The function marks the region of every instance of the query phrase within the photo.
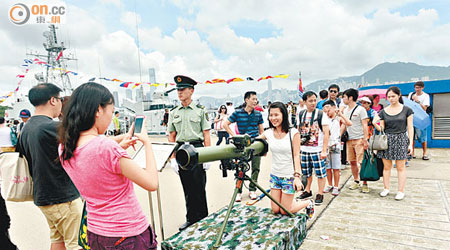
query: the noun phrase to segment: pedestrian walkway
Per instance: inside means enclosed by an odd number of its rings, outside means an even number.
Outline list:
[[[348,186],[352,184],[352,177],[347,182],[341,194],[333,200],[310,227],[306,238],[300,249],[439,249],[450,249],[450,175],[438,175],[449,171],[450,167],[444,158],[448,159],[448,151],[435,150],[435,156],[431,161],[413,160],[407,170],[413,177],[407,179],[406,196],[404,200],[398,202],[394,199],[397,183],[396,170],[392,171],[393,175],[391,179],[391,192],[388,196],[383,198],[377,194],[383,190],[382,179],[374,183],[369,183],[371,190],[369,194],[364,194],[357,190],[349,190]]]

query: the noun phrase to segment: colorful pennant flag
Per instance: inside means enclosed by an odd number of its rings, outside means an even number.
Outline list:
[[[63,55],[63,50],[62,48],[57,58],[56,59],[57,62]]]

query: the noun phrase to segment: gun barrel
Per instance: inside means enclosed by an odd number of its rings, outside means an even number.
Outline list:
[[[188,169],[193,166],[204,163],[214,161],[226,159],[236,158],[248,155],[250,150],[254,150],[254,155],[264,155],[267,151],[267,143],[262,140],[257,140],[249,146],[240,151],[238,149],[235,145],[231,144],[220,146],[203,147],[199,148],[195,148],[191,145],[186,144],[181,146],[176,153],[176,159],[181,168]]]

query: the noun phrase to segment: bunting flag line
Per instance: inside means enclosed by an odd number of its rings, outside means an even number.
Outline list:
[[[89,81],[94,81],[97,79],[107,81],[120,83],[119,86],[126,88],[132,87],[133,89],[141,85],[156,86],[154,87],[163,86],[173,86],[177,84],[173,83],[153,83],[147,82],[141,83],[129,81],[123,81],[119,79],[115,78],[98,77],[98,78],[94,77],[89,79]],[[26,69],[26,73],[29,71],[28,67],[32,64],[42,65],[52,69],[61,71],[61,74],[71,74],[77,76],[78,73],[66,69],[54,67],[46,62],[36,58],[34,59],[24,59],[25,64],[23,65]],[[206,82],[197,82],[200,84],[209,84],[226,83],[228,84],[234,82],[254,81],[255,78],[249,76],[245,78],[238,78],[240,77],[231,78],[227,80],[220,78],[204,81]],[[287,74],[279,74],[274,76],[270,75],[264,77],[260,77],[257,81],[265,80],[273,78],[281,78],[286,79],[291,75]],[[58,56],[57,60],[64,55],[62,50]],[[17,77],[22,78],[22,75],[18,74]]]

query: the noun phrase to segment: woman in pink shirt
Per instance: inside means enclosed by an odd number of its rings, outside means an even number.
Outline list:
[[[114,111],[113,96],[106,87],[96,83],[89,82],[82,85],[74,91],[69,102],[64,110],[64,116],[59,130],[60,140],[59,154],[62,165],[86,202],[87,215],[88,243],[93,250],[100,249],[117,249],[113,247],[122,247],[119,249],[156,249],[157,245],[155,234],[150,226],[146,217],[141,208],[134,190],[133,182],[150,192],[158,188],[158,177],[154,155],[144,122],[141,133],[134,135],[145,145],[146,161],[146,169],[142,168],[132,160],[125,150],[137,140],[131,138],[131,133],[119,137],[114,140],[103,135],[111,122]]]

